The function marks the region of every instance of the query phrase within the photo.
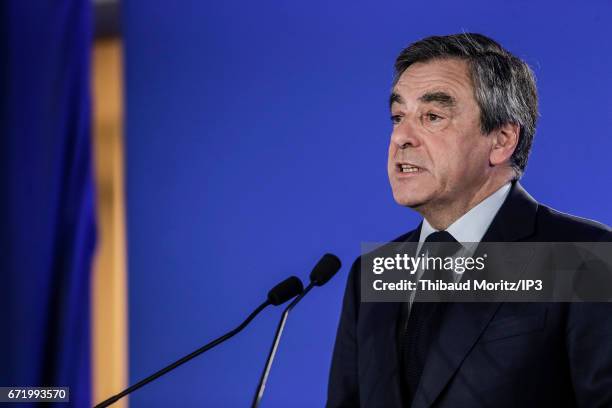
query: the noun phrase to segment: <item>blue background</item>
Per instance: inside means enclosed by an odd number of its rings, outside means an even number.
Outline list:
[[[92,37],[92,1],[77,0],[67,2],[2,0],[0,6],[0,191],[0,386],[69,386],[70,406],[91,407],[91,366],[90,275],[96,242],[95,201],[91,159],[90,61]],[[30,408],[41,404],[20,401],[19,407]],[[67,406],[60,402],[43,404],[48,408]]]
[[[131,384],[234,327],[262,301],[269,287],[292,273],[306,280],[311,267],[325,251],[336,253],[345,263],[340,273],[327,286],[314,290],[291,314],[263,400],[263,407],[311,407],[324,405],[330,360],[348,268],[360,250],[360,241],[387,241],[415,227],[420,217],[394,203],[386,175],[386,158],[390,127],[387,102],[394,58],[408,43],[429,35],[471,31],[491,36],[532,66],[538,79],[541,115],[532,153],[523,184],[535,198],[562,211],[611,223],[610,160],[612,117],[612,27],[609,23],[612,3],[513,2],[390,2],[192,1],[131,0],[124,3],[127,104],[127,181],[130,319],[130,380]],[[247,406],[250,402],[271,341],[280,310],[267,310],[244,333],[132,395],[132,406]]]

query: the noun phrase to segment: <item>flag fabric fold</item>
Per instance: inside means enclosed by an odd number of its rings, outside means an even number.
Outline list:
[[[0,175],[0,338],[0,386],[70,386],[70,406],[91,407],[90,277],[95,245],[95,218],[91,132],[90,65],[92,38],[91,1],[81,0],[32,2],[16,0],[6,0],[0,6]]]

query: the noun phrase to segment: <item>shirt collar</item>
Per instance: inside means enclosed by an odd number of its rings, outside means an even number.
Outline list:
[[[446,229],[458,242],[480,242],[494,218],[510,191],[511,184],[509,181],[492,194],[459,218]],[[436,231],[425,218],[422,224],[420,235],[419,243],[424,242],[427,236]]]

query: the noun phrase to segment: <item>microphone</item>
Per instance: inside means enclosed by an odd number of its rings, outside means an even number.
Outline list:
[[[263,305],[269,304],[275,306],[281,305],[290,299],[298,295],[303,292],[303,285],[301,280],[295,276],[291,276],[281,282],[275,286],[268,292],[267,296],[267,300]]]
[[[125,396],[183,364],[218,345],[232,337],[243,329],[266,307],[270,305],[277,306],[282,304],[303,292],[303,285],[300,279],[294,276],[291,276],[275,286],[268,292],[266,301],[256,308],[239,326],[220,337],[151,375],[121,392],[96,405],[94,408],[101,408],[109,406]]]
[[[341,262],[339,258],[332,254],[326,253],[318,262],[310,273],[310,283],[285,309],[278,324],[273,342],[267,358],[265,366],[260,378],[259,382],[251,407],[256,408],[258,407],[262,398],[270,371],[272,363],[275,357],[283,330],[290,311],[294,308],[301,299],[315,286],[321,286],[328,282],[337,272],[341,266]]]

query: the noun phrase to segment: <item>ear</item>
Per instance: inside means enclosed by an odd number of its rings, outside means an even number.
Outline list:
[[[491,141],[491,148],[489,161],[491,166],[499,165],[510,160],[510,158],[514,152],[519,141],[520,125],[516,124],[508,123],[490,133]]]

